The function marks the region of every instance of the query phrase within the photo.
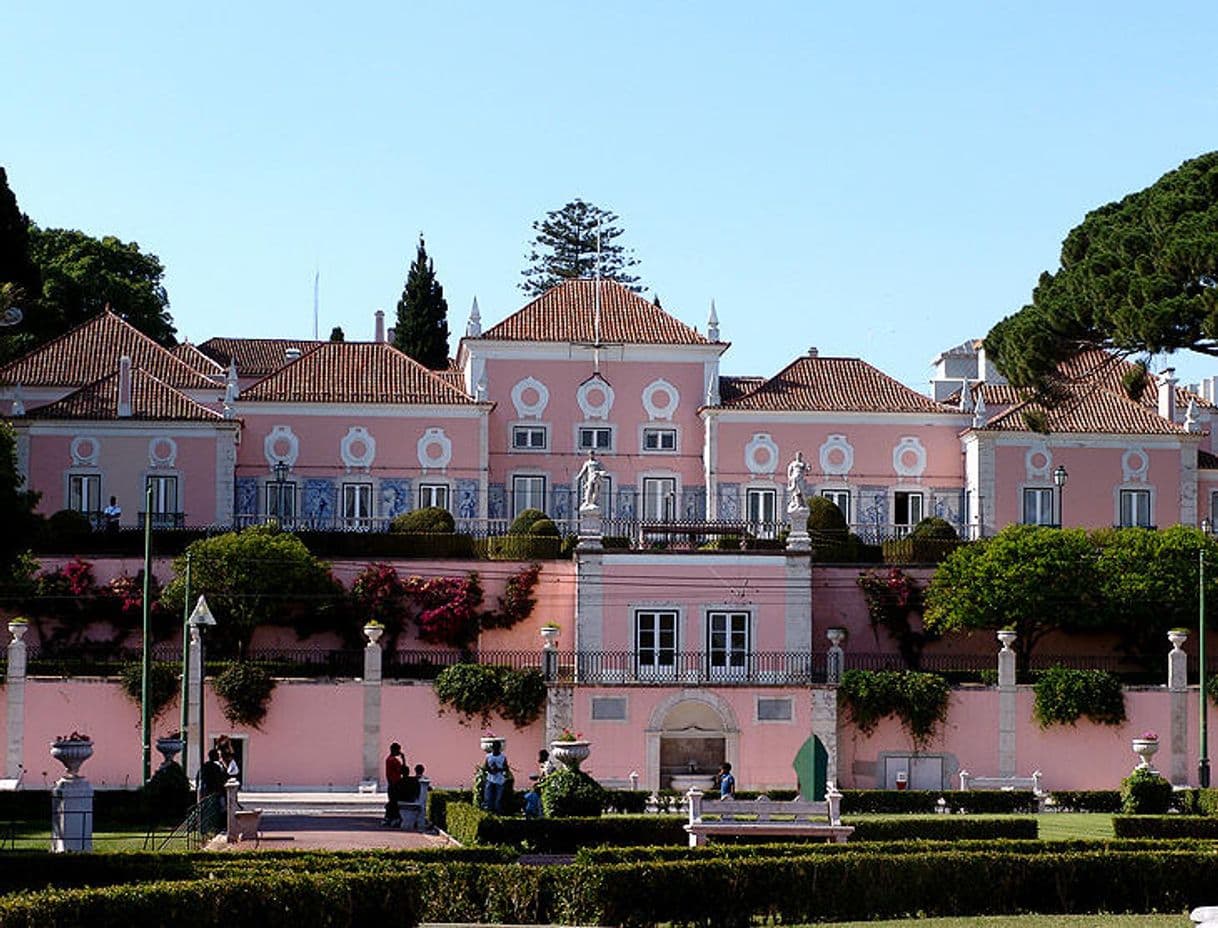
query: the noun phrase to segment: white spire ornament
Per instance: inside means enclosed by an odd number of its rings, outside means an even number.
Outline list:
[[[476,295],[473,300],[472,306],[467,323],[466,332],[466,336],[474,338],[480,337],[482,331],[480,313]]]
[[[720,339],[719,322],[715,305],[715,301],[711,299],[710,310],[707,325],[707,329],[708,339],[713,342],[718,342]]]

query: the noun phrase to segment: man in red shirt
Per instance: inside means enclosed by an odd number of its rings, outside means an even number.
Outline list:
[[[382,825],[386,827],[401,827],[401,816],[399,806],[400,789],[405,769],[405,759],[402,754],[401,745],[397,742],[393,742],[390,746],[389,753],[385,760],[385,774],[388,799],[385,809],[385,816]]]

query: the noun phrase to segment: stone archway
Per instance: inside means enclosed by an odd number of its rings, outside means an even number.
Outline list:
[[[690,689],[676,692],[656,706],[651,715],[646,731],[646,767],[644,787],[654,791],[666,786],[673,771],[686,769],[691,761],[697,773],[713,774],[722,761],[738,765],[740,727],[734,711],[728,703],[711,691]]]

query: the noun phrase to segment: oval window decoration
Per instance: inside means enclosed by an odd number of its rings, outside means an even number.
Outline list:
[[[1149,458],[1146,452],[1140,448],[1131,448],[1124,452],[1122,459],[1123,480],[1126,482],[1145,481],[1149,464]]]
[[[607,419],[613,406],[614,398],[614,392],[611,386],[598,375],[594,375],[578,387],[576,399],[585,419]]]
[[[745,446],[745,465],[752,474],[773,474],[776,470],[779,457],[779,448],[768,433],[755,433],[752,438]]]
[[[273,467],[276,462],[283,461],[291,467],[295,466],[299,453],[299,439],[288,425],[275,425],[264,439],[264,456],[268,465]]]
[[[549,395],[548,390],[542,382],[532,377],[526,377],[515,384],[511,391],[511,398],[519,418],[526,418],[539,419],[543,414],[549,402]]]
[[[420,465],[425,469],[442,469],[447,467],[452,457],[452,442],[441,427],[432,427],[427,429],[417,443],[417,454]]]
[[[819,460],[822,472],[827,475],[847,475],[853,467],[854,459],[854,450],[843,434],[830,434],[819,450]]]
[[[69,447],[73,466],[97,466],[100,449],[100,442],[95,437],[76,436]]]
[[[1052,455],[1047,446],[1042,440],[1032,444],[1028,449],[1025,455],[1025,466],[1028,479],[1041,478],[1048,478],[1052,464]]]
[[[178,448],[173,438],[163,436],[152,439],[149,444],[149,461],[151,468],[166,467],[171,468],[175,466]]]
[[[927,452],[918,438],[913,436],[903,436],[894,448],[892,454],[893,470],[901,477],[917,477],[922,475],[925,470],[927,461]]]
[[[349,428],[347,433],[340,442],[340,453],[343,463],[348,469],[357,468],[366,470],[371,468],[376,452],[376,442],[366,428],[361,426],[354,426]]]
[[[675,386],[661,378],[654,381],[645,387],[642,394],[642,403],[651,420],[671,420],[679,404],[679,392]]]

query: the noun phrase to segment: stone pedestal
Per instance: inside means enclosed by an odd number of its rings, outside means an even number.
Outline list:
[[[1187,654],[1182,648],[1188,637],[1188,632],[1182,629],[1173,629],[1167,636],[1172,645],[1172,650],[1168,655],[1168,685],[1170,705],[1170,719],[1168,741],[1169,752],[1168,759],[1169,778],[1172,784],[1178,786],[1187,786],[1189,782],[1188,739],[1188,722],[1189,696],[1187,686]]]
[[[844,666],[844,651],[841,645],[847,636],[844,628],[834,627],[826,630],[826,636],[830,642],[826,655],[826,682],[830,684],[840,684]]]
[[[379,642],[384,630],[381,625],[370,623],[362,628],[367,640],[364,652],[363,700],[363,758],[361,787],[375,788],[380,776],[382,676],[382,650]]]
[[[8,623],[8,629],[12,637],[7,649],[7,666],[4,686],[6,697],[6,746],[3,773],[5,779],[20,780],[23,772],[23,756],[27,651],[23,638],[29,628],[25,620],[13,620]]]
[[[93,787],[79,772],[80,767],[93,753],[92,742],[75,739],[61,739],[51,743],[51,755],[65,766],[67,773],[54,784],[51,793],[52,818],[51,827],[51,851],[56,852],[90,852],[93,846]]]
[[[998,653],[999,716],[998,723],[998,768],[1000,777],[1014,777],[1016,773],[1016,655],[1011,646],[1017,638],[1015,631],[1001,630],[996,634],[1003,648]]]
[[[602,512],[599,506],[591,505],[581,505],[579,509],[579,535],[578,550],[602,550],[603,521]]]
[[[805,506],[796,506],[788,508],[788,515],[791,525],[791,530],[787,539],[787,550],[805,552],[811,550],[810,537],[807,530],[807,524],[810,510]]]

